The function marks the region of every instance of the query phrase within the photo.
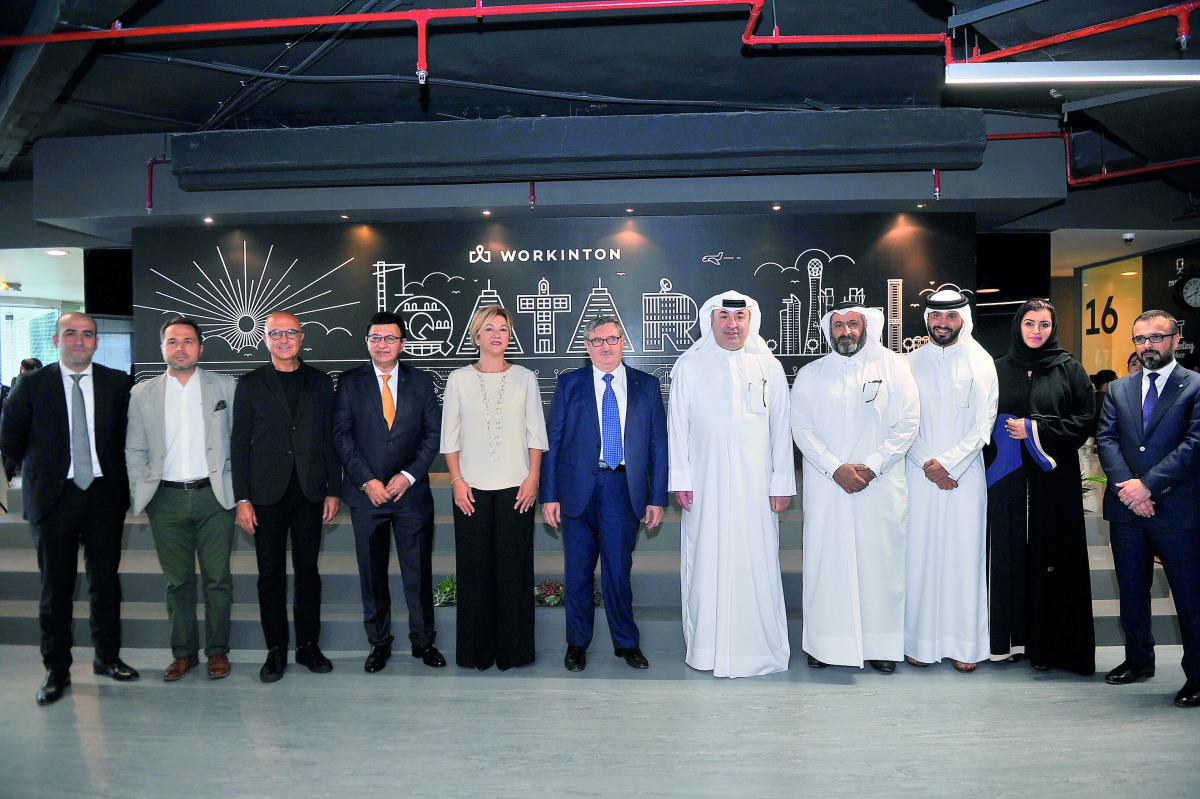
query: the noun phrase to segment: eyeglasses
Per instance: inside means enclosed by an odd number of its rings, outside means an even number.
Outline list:
[[[598,347],[606,343],[610,345],[616,345],[621,339],[621,335],[613,335],[603,338],[599,337],[587,339],[588,343],[594,347]]]
[[[401,341],[400,337],[393,335],[387,335],[371,334],[366,337],[366,339],[369,343],[374,344],[385,343],[389,345],[393,345]]]
[[[267,332],[267,335],[270,339],[278,341],[285,337],[290,340],[295,339],[301,335],[301,331],[296,329],[288,329],[284,330],[272,330]]]
[[[1158,344],[1169,338],[1172,338],[1174,334],[1152,334],[1144,336],[1134,336],[1132,340],[1137,345],[1143,345],[1148,342]]]

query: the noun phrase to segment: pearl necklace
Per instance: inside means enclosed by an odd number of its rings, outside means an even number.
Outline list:
[[[501,424],[501,413],[506,385],[507,371],[502,374],[496,403],[494,433],[491,408],[485,384],[481,373],[476,369],[476,374],[483,401],[485,412],[485,420],[488,430],[488,435],[485,440],[490,449],[489,460],[495,462],[499,460],[500,456],[498,449],[502,439],[500,434]]]

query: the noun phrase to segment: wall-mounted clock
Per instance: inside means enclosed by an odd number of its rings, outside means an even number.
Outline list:
[[[1200,274],[1190,270],[1180,275],[1173,287],[1173,294],[1175,301],[1184,307],[1194,311],[1200,309]]]

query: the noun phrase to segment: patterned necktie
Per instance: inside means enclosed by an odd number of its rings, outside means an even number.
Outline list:
[[[94,474],[85,402],[80,384],[81,374],[70,375],[74,383],[72,391],[72,412],[71,449],[74,468],[73,482],[82,490],[86,490],[94,481]]]
[[[618,467],[623,459],[623,446],[618,405],[612,385],[613,374],[604,374],[605,387],[602,399],[602,430],[604,461],[612,468]]]
[[[390,375],[380,375],[383,382],[382,389],[382,398],[383,414],[389,430],[391,429],[395,418],[395,406],[393,396],[389,387],[388,382]]]
[[[1159,398],[1159,393],[1155,382],[1159,374],[1151,371],[1148,375],[1150,382],[1149,388],[1144,399],[1143,408],[1143,427],[1146,428],[1153,414]]]

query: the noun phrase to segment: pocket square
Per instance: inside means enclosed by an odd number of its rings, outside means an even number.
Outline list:
[[[214,409],[214,412],[218,412],[222,410],[226,409],[227,405],[225,400],[221,399],[223,400],[219,400]]]

